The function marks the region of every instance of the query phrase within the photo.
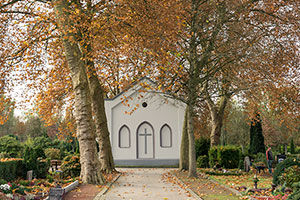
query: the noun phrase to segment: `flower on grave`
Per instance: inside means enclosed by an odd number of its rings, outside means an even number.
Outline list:
[[[10,190],[11,186],[8,184],[3,184],[1,185],[0,186],[0,190],[5,191]]]

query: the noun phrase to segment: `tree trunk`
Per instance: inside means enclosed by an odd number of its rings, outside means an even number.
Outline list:
[[[185,111],[184,121],[183,126],[182,135],[180,151],[180,156],[179,169],[182,170],[188,170],[189,168],[189,145],[188,128],[188,108],[186,108]]]
[[[191,102],[188,106],[188,127],[189,151],[189,171],[188,176],[191,177],[197,177],[196,166],[196,162],[195,147],[194,130],[193,115],[194,111],[194,107],[192,103]]]
[[[92,71],[91,73],[89,73],[90,77],[89,79],[92,103],[93,111],[95,115],[95,119],[96,129],[100,153],[99,151],[100,157],[99,155],[101,166],[101,171],[108,173],[115,171],[115,168],[112,153],[109,133],[108,129],[104,103],[104,95],[102,86],[101,86],[97,77]]]
[[[223,116],[219,116],[219,114],[217,113],[211,113],[212,121],[211,119],[212,125],[212,127],[210,136],[211,146],[215,146],[220,145],[221,129],[222,129],[223,121]]]
[[[84,63],[81,59],[81,53],[77,42],[71,41],[71,38],[75,38],[75,36],[72,32],[72,26],[69,20],[70,20],[66,10],[68,10],[67,2],[64,0],[56,1],[56,6],[55,6],[58,24],[60,25],[60,29],[62,37],[64,50],[69,69],[70,69],[74,93],[75,93],[75,116],[77,127],[77,136],[79,143],[80,150],[81,178],[83,183],[96,184],[102,184],[105,182],[100,170],[100,164],[99,159],[97,155],[96,144],[96,136],[93,128],[92,111],[90,99],[90,94],[88,80],[86,70]]]
[[[223,124],[225,109],[229,99],[230,99],[230,95],[225,93],[221,98],[219,104],[219,106],[216,106],[209,96],[208,93],[208,91],[206,91],[206,102],[209,108],[211,116],[212,127],[210,137],[211,144],[210,145],[211,147],[214,146],[220,145],[220,142],[221,132]]]

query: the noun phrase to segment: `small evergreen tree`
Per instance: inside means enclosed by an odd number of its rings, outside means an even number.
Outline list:
[[[291,154],[295,154],[295,148],[293,138],[291,138],[290,145],[290,152]]]
[[[250,153],[252,154],[256,154],[260,152],[263,153],[265,153],[264,137],[262,132],[262,128],[260,116],[261,115],[257,114],[255,119],[252,120],[250,128]]]

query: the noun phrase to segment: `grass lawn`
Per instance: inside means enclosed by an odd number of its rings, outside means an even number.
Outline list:
[[[188,178],[187,176],[187,172],[178,171],[174,171],[174,175],[181,181],[190,189],[203,199],[206,200],[238,200],[241,198],[240,197],[236,195],[231,191],[218,184],[212,182],[204,176],[199,175],[198,178]]]

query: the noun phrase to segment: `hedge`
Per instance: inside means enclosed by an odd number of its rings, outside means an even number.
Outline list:
[[[239,164],[239,162],[241,159],[242,154],[241,149],[240,147],[232,146],[233,145],[229,145],[227,146],[217,146],[210,148],[209,153],[209,161],[210,167],[219,166],[219,167],[223,167],[229,169],[238,168]]]
[[[22,177],[24,176],[23,171],[24,167],[23,160],[21,159],[16,159],[13,158],[9,159],[1,159],[0,162],[0,179],[3,179],[7,181],[11,181],[17,179],[18,177]]]

